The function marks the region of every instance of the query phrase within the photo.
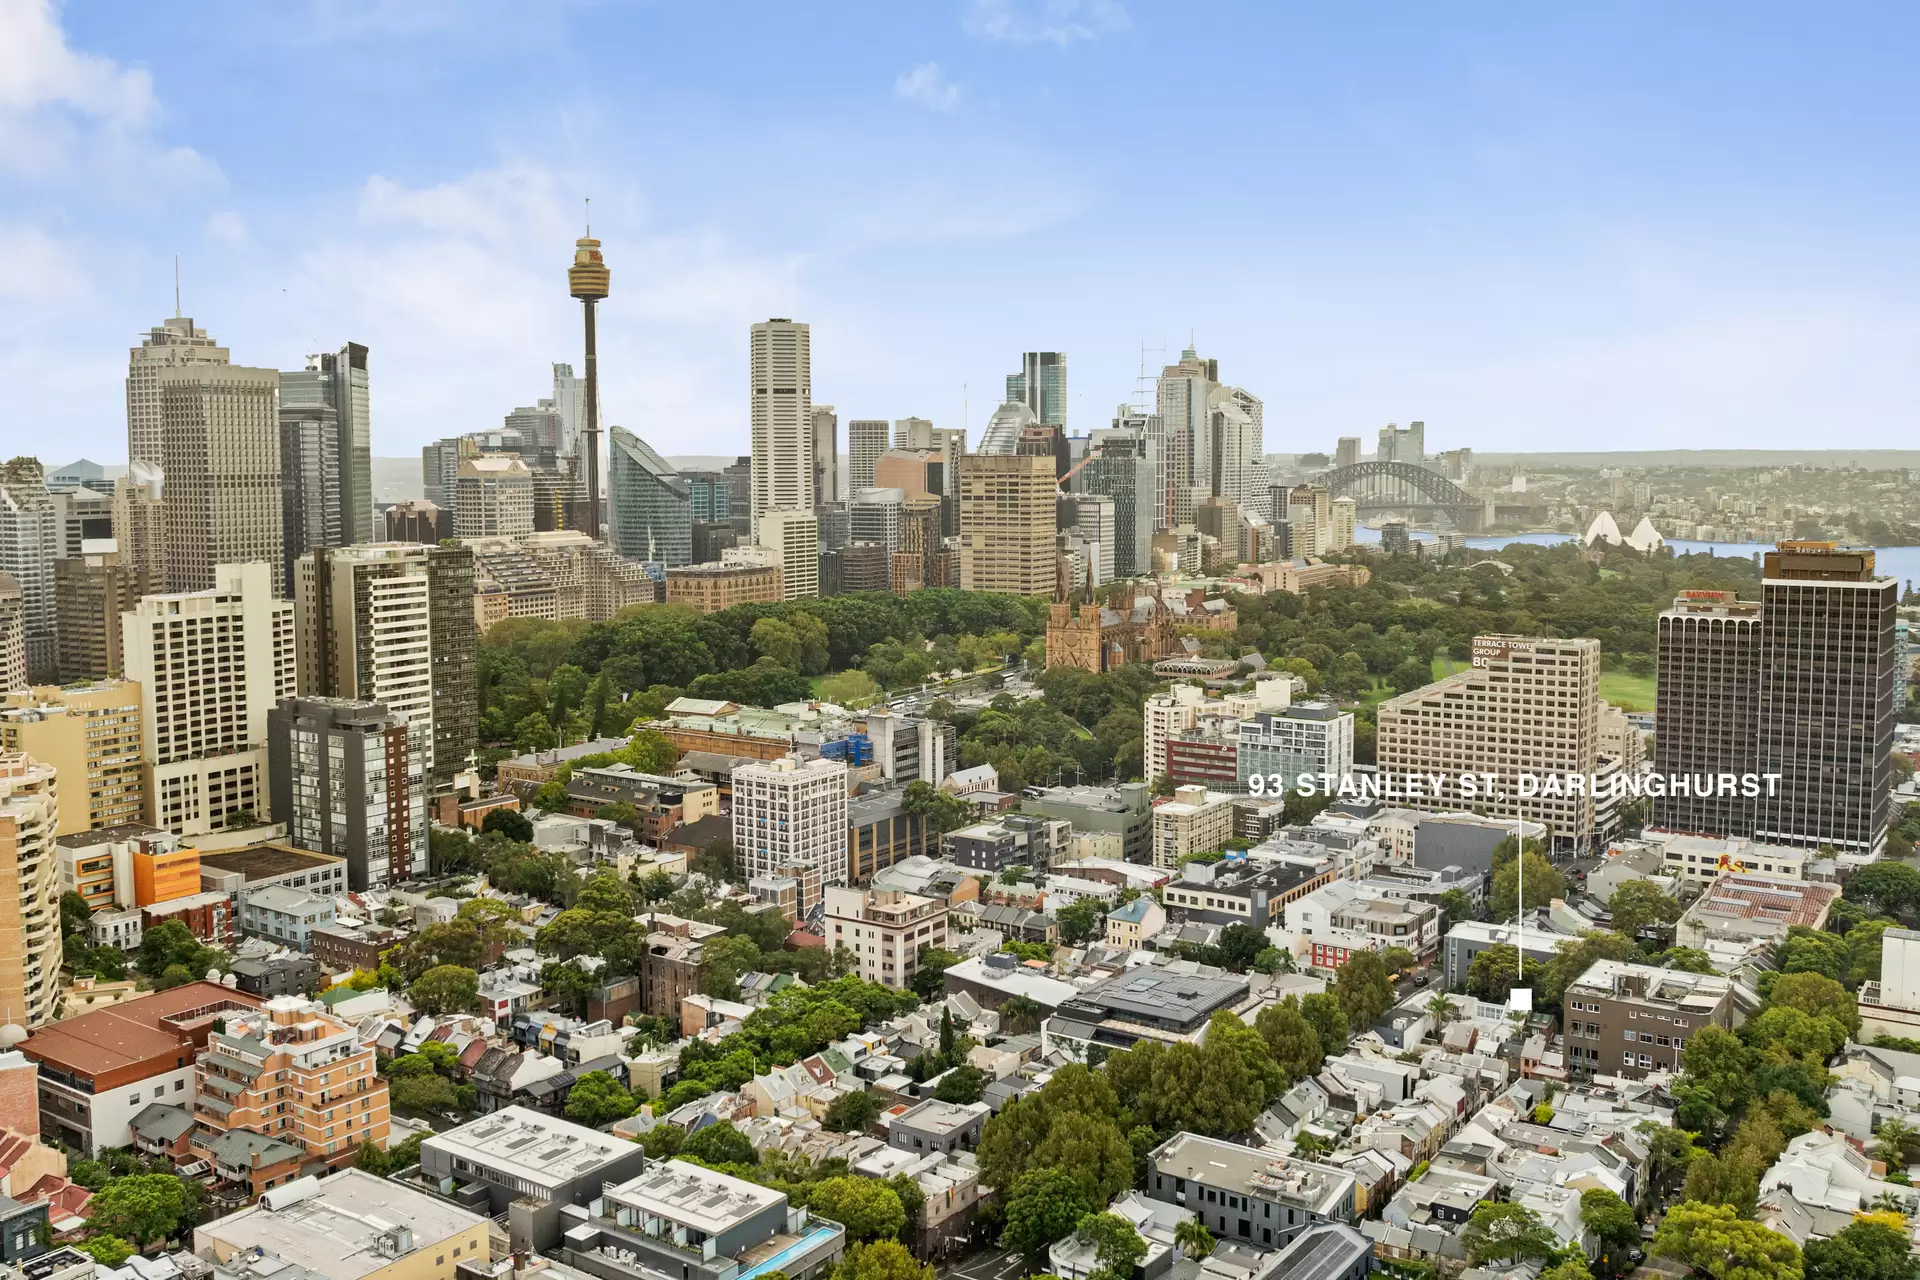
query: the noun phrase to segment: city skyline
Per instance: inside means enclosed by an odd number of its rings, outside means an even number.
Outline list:
[[[1778,10],[1740,11],[1741,40],[1723,40],[1732,13],[1532,15],[1497,26],[1410,14],[1391,32],[1351,19],[1226,10],[1196,30],[1137,5],[966,3],[891,18],[768,16],[715,67],[675,67],[645,51],[699,42],[695,15],[648,12],[446,13],[246,12],[189,35],[152,16],[17,5],[4,16],[6,42],[29,52],[0,95],[0,163],[14,179],[0,207],[0,288],[15,304],[0,333],[27,418],[59,418],[73,455],[123,461],[122,349],[173,311],[173,256],[182,258],[183,309],[232,348],[235,364],[289,370],[349,337],[375,351],[374,454],[405,457],[433,439],[489,425],[542,393],[552,361],[580,361],[578,321],[552,277],[593,196],[594,224],[630,281],[603,309],[606,417],[670,456],[746,451],[739,334],[750,323],[788,314],[814,328],[815,396],[848,419],[917,416],[979,432],[1022,350],[1062,350],[1073,359],[1070,422],[1103,426],[1146,364],[1170,362],[1190,339],[1268,406],[1270,450],[1322,450],[1393,421],[1426,420],[1432,449],[1519,450],[1552,436],[1633,446],[1790,446],[1818,433],[1861,448],[1892,446],[1905,433],[1899,357],[1916,325],[1906,300],[1911,254],[1892,227],[1906,125],[1885,97],[1909,24],[1888,13],[1819,27]],[[1234,202],[1128,198],[1166,155],[1237,174]],[[353,68],[345,90],[321,102],[283,96],[273,54],[316,47]],[[829,49],[832,69],[770,126],[768,65],[797,47]],[[764,128],[812,161],[779,190],[740,181],[742,148]],[[1148,105],[1111,93],[1113,66],[1150,56],[1184,97]],[[322,173],[289,162],[324,127],[359,139]],[[1170,277],[1152,264],[1198,240],[1219,265]],[[1754,101],[1745,87],[1784,75],[1818,91]],[[635,114],[669,122],[658,134],[628,139],[612,122]],[[1036,280],[1035,321],[1007,306]],[[1280,77],[1243,75],[1255,55],[1278,63]],[[1640,62],[1623,73],[1608,55],[1630,47]],[[555,74],[503,75],[526,61]]]

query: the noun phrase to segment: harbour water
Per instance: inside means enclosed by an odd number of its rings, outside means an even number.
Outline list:
[[[1876,548],[1876,572],[1882,576],[1892,576],[1900,582],[1902,594],[1909,591],[1920,578],[1920,546]],[[1677,554],[1705,554],[1753,559],[1771,548],[1771,544],[1748,544],[1669,540],[1666,545]],[[1555,545],[1574,540],[1573,535],[1561,533],[1529,533],[1513,535],[1475,536],[1466,539],[1466,546],[1477,550],[1496,551],[1512,544]],[[1356,536],[1360,541],[1375,542],[1379,540],[1378,530],[1367,528],[1356,529]],[[1417,540],[1432,541],[1434,535],[1414,531],[1410,536]]]

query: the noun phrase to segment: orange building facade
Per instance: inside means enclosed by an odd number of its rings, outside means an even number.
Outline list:
[[[137,844],[132,855],[136,907],[147,907],[198,894],[201,890],[200,851],[195,846],[166,847],[171,841],[156,841]]]
[[[249,1198],[304,1171],[329,1172],[352,1163],[362,1142],[385,1148],[390,1120],[388,1084],[376,1074],[374,1049],[361,1042],[354,1027],[326,1013],[321,1005],[296,997],[277,997],[258,1010],[230,1018],[224,1030],[213,1033],[197,1062],[192,1149],[212,1161],[224,1180],[246,1184]]]

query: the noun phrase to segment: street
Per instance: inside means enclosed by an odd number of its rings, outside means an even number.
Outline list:
[[[975,1251],[951,1264],[942,1264],[936,1270],[941,1280],[1021,1280],[1028,1268],[1022,1258],[988,1246]]]

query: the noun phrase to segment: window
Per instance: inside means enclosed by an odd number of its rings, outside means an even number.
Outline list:
[[[1631,1043],[1636,1040],[1636,1034],[1633,1030],[1629,1029],[1623,1032],[1623,1037],[1624,1041]]]
[[[1634,1055],[1631,1051],[1623,1053],[1622,1058],[1623,1065],[1631,1067],[1634,1063]]]

